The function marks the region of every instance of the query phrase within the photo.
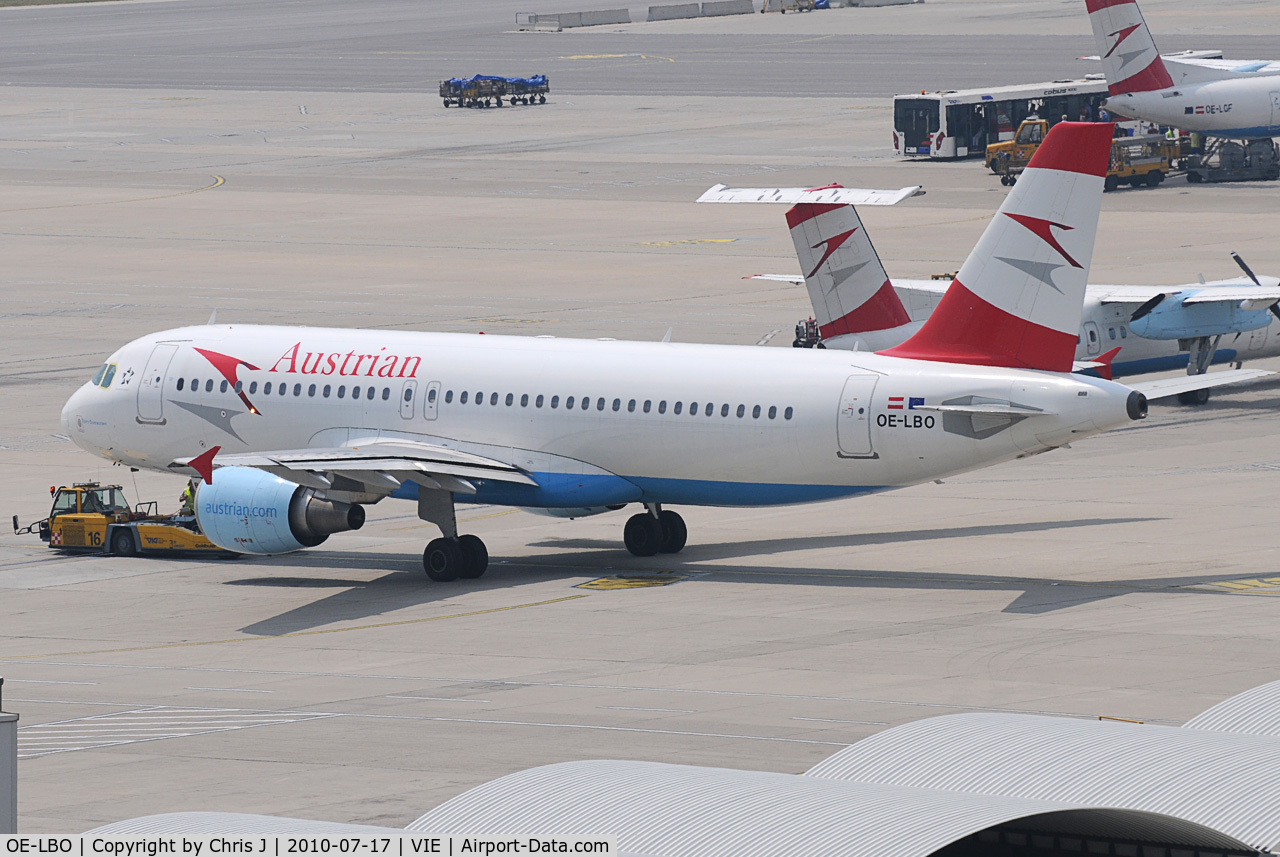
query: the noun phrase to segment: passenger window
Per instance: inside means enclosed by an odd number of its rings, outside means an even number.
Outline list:
[[[468,400],[468,391],[462,391],[460,395],[460,399],[459,400],[460,404],[466,404]]]
[[[272,382],[267,382],[264,386],[264,394],[267,395],[271,394],[273,386]],[[193,381],[193,390],[197,383]]]
[[[675,415],[680,415],[682,410],[682,402],[678,401],[674,404],[673,413]]]
[[[498,397],[498,393],[494,392],[490,394],[490,406],[497,406]]]
[[[179,391],[183,390],[185,382],[185,378],[179,378],[176,385],[176,389]]]
[[[1108,328],[1110,340],[1115,341],[1117,337],[1115,328]]]
[[[376,389],[370,385],[367,389],[366,399],[371,400],[375,398]]]
[[[337,389],[337,398],[341,399],[345,397],[346,390],[345,385],[340,385]]]
[[[620,410],[621,401],[617,398],[613,399],[612,408],[615,413]]]
[[[777,409],[776,406],[770,406],[768,410],[768,418],[771,420],[776,418]]]
[[[689,414],[696,416],[699,410],[699,406],[696,401],[690,403],[689,410]]]
[[[287,395],[287,386],[284,382],[280,382],[278,386],[278,395],[283,396]]]
[[[484,396],[483,392],[479,391],[475,395],[475,403],[478,405],[482,405],[484,400]]]
[[[243,382],[237,380],[234,387],[236,393],[239,394],[243,391]]]
[[[514,399],[513,394],[508,393],[505,398],[505,404],[508,406],[512,406]]]
[[[437,399],[437,390],[434,388],[429,389],[427,399],[428,403],[435,403]]]
[[[1093,330],[1088,330],[1088,336],[1090,344],[1097,342],[1097,336]]]
[[[384,401],[388,401],[390,396],[391,391],[390,388],[383,388],[382,397],[381,397]],[[433,402],[434,400],[435,390],[431,390],[431,398]]]
[[[190,383],[190,387],[193,392],[198,392],[199,387],[199,383],[198,379],[193,378]]]
[[[785,409],[784,414],[784,420],[791,420],[793,415],[793,408],[789,406]]]
[[[310,384],[308,390],[308,397],[314,397],[316,393],[317,389],[317,385],[313,384]]]
[[[1121,340],[1127,338],[1127,328],[1123,326],[1119,327]]]
[[[585,411],[589,409],[590,405],[590,397],[582,397],[580,403],[580,408]]]
[[[566,409],[571,409],[574,407],[575,397],[569,396],[566,400]],[[552,403],[553,409],[555,406],[555,400],[553,397]]]
[[[212,392],[213,386],[213,379],[207,379],[205,383],[205,392],[208,393]],[[283,384],[282,387],[283,390]]]
[[[451,390],[446,392],[444,399],[445,403],[452,403],[453,399],[453,391]]]
[[[228,381],[224,380],[220,382],[219,389],[221,393],[226,393],[228,389]]]
[[[258,386],[258,382],[254,381],[249,384],[249,390],[250,394],[256,394]]]
[[[730,406],[726,403],[726,404],[722,405],[721,412],[721,417],[727,417],[728,415]]]
[[[707,403],[705,406],[705,416],[709,417],[713,415],[714,409],[714,405],[711,403]],[[726,404],[725,409],[727,415],[727,406]]]
[[[293,395],[298,398],[301,395],[302,387],[301,383],[296,383],[294,386]]]
[[[651,409],[651,400],[645,400],[643,407],[643,413],[649,413]]]
[[[658,407],[658,414],[665,414],[667,405],[666,400],[660,400]]]
[[[522,394],[520,402],[521,407],[528,407],[529,398],[528,394]]]
[[[736,416],[739,418],[743,418],[745,415],[745,405],[739,404],[736,411]]]
[[[535,408],[542,408],[544,401],[544,397],[541,393],[536,397],[535,404]]]
[[[603,411],[605,407],[605,398],[601,397],[597,399],[597,411]]]
[[[361,392],[362,388],[359,386],[353,386],[351,393],[351,398],[358,400],[361,396]]]
[[[412,401],[413,393],[413,389],[409,387],[406,387],[403,392],[403,402],[408,403]]]
[[[322,390],[322,398],[329,398],[331,394],[332,389],[331,385],[326,384]]]

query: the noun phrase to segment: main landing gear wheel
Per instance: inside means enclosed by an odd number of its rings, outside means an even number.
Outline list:
[[[1207,404],[1210,399],[1211,390],[1207,388],[1203,389],[1191,391],[1178,394],[1178,400],[1181,405],[1200,406]]]
[[[677,553],[682,550],[686,543],[688,534],[686,525],[682,517],[674,511],[664,510],[659,513],[659,521],[662,535],[659,549],[659,553]]]
[[[637,557],[647,557],[655,555],[660,551],[663,540],[663,530],[660,520],[646,512],[632,516],[627,522],[624,528],[624,543],[628,550]]]
[[[453,539],[437,538],[428,543],[423,556],[423,563],[427,576],[434,582],[451,582],[461,575],[464,564],[464,555],[458,541]]]
[[[458,541],[463,557],[463,568],[458,577],[466,579],[477,579],[485,573],[488,563],[488,552],[484,543],[478,536],[467,534],[459,537]]]
[[[428,544],[423,556],[423,563],[427,576],[435,582],[450,582],[459,578],[466,579],[475,579],[481,577],[487,569],[488,561],[487,548],[481,539],[473,535],[462,535],[458,539],[438,538]]]

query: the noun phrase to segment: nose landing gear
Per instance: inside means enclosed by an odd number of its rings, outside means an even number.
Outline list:
[[[624,528],[624,544],[633,555],[640,557],[646,557],[661,553],[677,553],[683,549],[687,540],[687,528],[682,516],[670,510],[662,510],[659,504],[645,504],[646,512],[632,516],[627,522]]]

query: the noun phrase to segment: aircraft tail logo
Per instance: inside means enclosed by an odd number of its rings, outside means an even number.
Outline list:
[[[882,353],[905,358],[1071,372],[1074,356],[1114,128],[1113,124],[1061,122],[1052,129],[958,273],[956,279],[924,326],[909,340]]]
[[[888,329],[908,324],[910,318],[890,283],[886,272],[853,206],[842,204],[799,203],[788,210],[786,217],[820,331],[823,338]]]
[[[1096,42],[1102,61],[1110,95],[1158,90],[1173,87],[1173,82],[1142,16],[1135,0],[1085,0]]]

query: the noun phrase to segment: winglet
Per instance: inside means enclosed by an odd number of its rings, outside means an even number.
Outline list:
[[[198,472],[205,484],[212,484],[213,466],[213,460],[222,447],[214,446],[205,452],[189,461],[187,465],[194,469]]]

